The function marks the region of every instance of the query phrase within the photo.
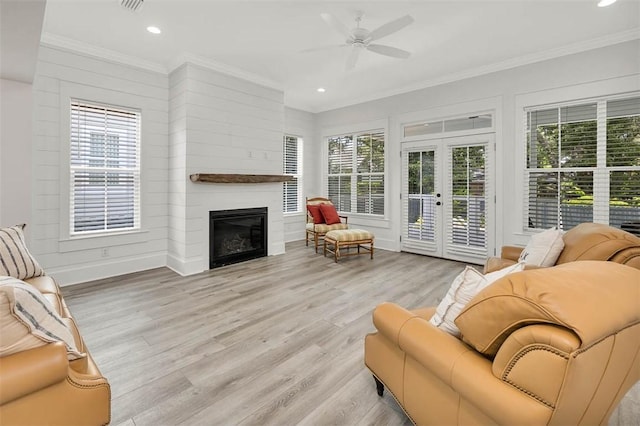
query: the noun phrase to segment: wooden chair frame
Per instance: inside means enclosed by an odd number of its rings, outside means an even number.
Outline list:
[[[305,238],[306,246],[308,246],[310,241],[314,241],[314,247],[317,254],[320,241],[324,239],[324,235],[328,232],[316,231],[315,223],[312,230],[307,228],[306,224],[313,223],[313,219],[307,210],[307,217],[305,227]],[[329,204],[334,205],[332,201],[328,198],[322,197],[315,197],[311,198],[306,198],[306,207],[310,202],[313,204]],[[348,224],[348,217],[343,215],[339,215],[340,219],[344,219],[344,224]]]

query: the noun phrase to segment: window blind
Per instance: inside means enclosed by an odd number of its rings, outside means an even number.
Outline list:
[[[285,135],[283,141],[283,174],[294,177],[293,181],[283,182],[283,213],[293,213],[301,211],[301,187],[300,183],[302,164],[302,152],[301,141],[298,137]]]
[[[471,145],[467,146],[451,147],[448,157],[448,164],[451,200],[447,209],[447,250],[453,252],[486,254],[487,240],[486,230],[487,184],[486,178],[487,174],[486,153],[486,145]]]
[[[139,111],[130,110],[75,100],[71,101],[70,112],[70,234],[94,233],[135,229],[140,228],[140,168],[139,164],[141,115]]]
[[[328,138],[327,194],[339,211],[376,215],[384,215],[385,193],[384,194],[385,147],[384,132],[376,131],[332,137]]]
[[[527,147],[526,152],[525,189],[525,228],[542,229],[554,226],[567,230],[583,222],[599,222],[622,228],[633,228],[640,220],[640,98],[636,97],[599,99],[584,103],[527,110],[525,126]]]

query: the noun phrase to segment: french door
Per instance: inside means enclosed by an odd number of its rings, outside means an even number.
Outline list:
[[[405,251],[470,262],[482,262],[493,249],[494,182],[492,182],[493,134],[476,135],[402,143],[402,228],[401,249]]]

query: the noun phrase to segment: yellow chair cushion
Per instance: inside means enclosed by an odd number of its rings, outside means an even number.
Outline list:
[[[306,223],[306,229],[310,231],[321,233],[325,233],[330,231],[339,230],[347,230],[348,225],[343,223],[330,225],[324,224],[320,224]]]
[[[355,241],[368,240],[372,240],[374,237],[373,233],[365,230],[359,229],[342,229],[340,230],[332,230],[326,233],[324,237],[332,240],[342,242]]]

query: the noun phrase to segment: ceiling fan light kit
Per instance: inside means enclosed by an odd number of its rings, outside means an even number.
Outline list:
[[[372,31],[360,27],[363,14],[362,12],[357,12],[355,17],[356,25],[354,29],[350,30],[340,21],[336,17],[329,13],[322,13],[321,16],[324,21],[343,36],[346,37],[345,44],[336,46],[330,46],[310,49],[306,50],[307,52],[335,47],[350,47],[351,51],[348,56],[345,69],[349,70],[354,68],[362,50],[367,50],[378,54],[396,58],[405,59],[409,57],[411,53],[405,50],[390,46],[378,44],[372,44],[372,42],[396,32],[411,24],[415,21],[410,15],[406,15],[385,24]]]

